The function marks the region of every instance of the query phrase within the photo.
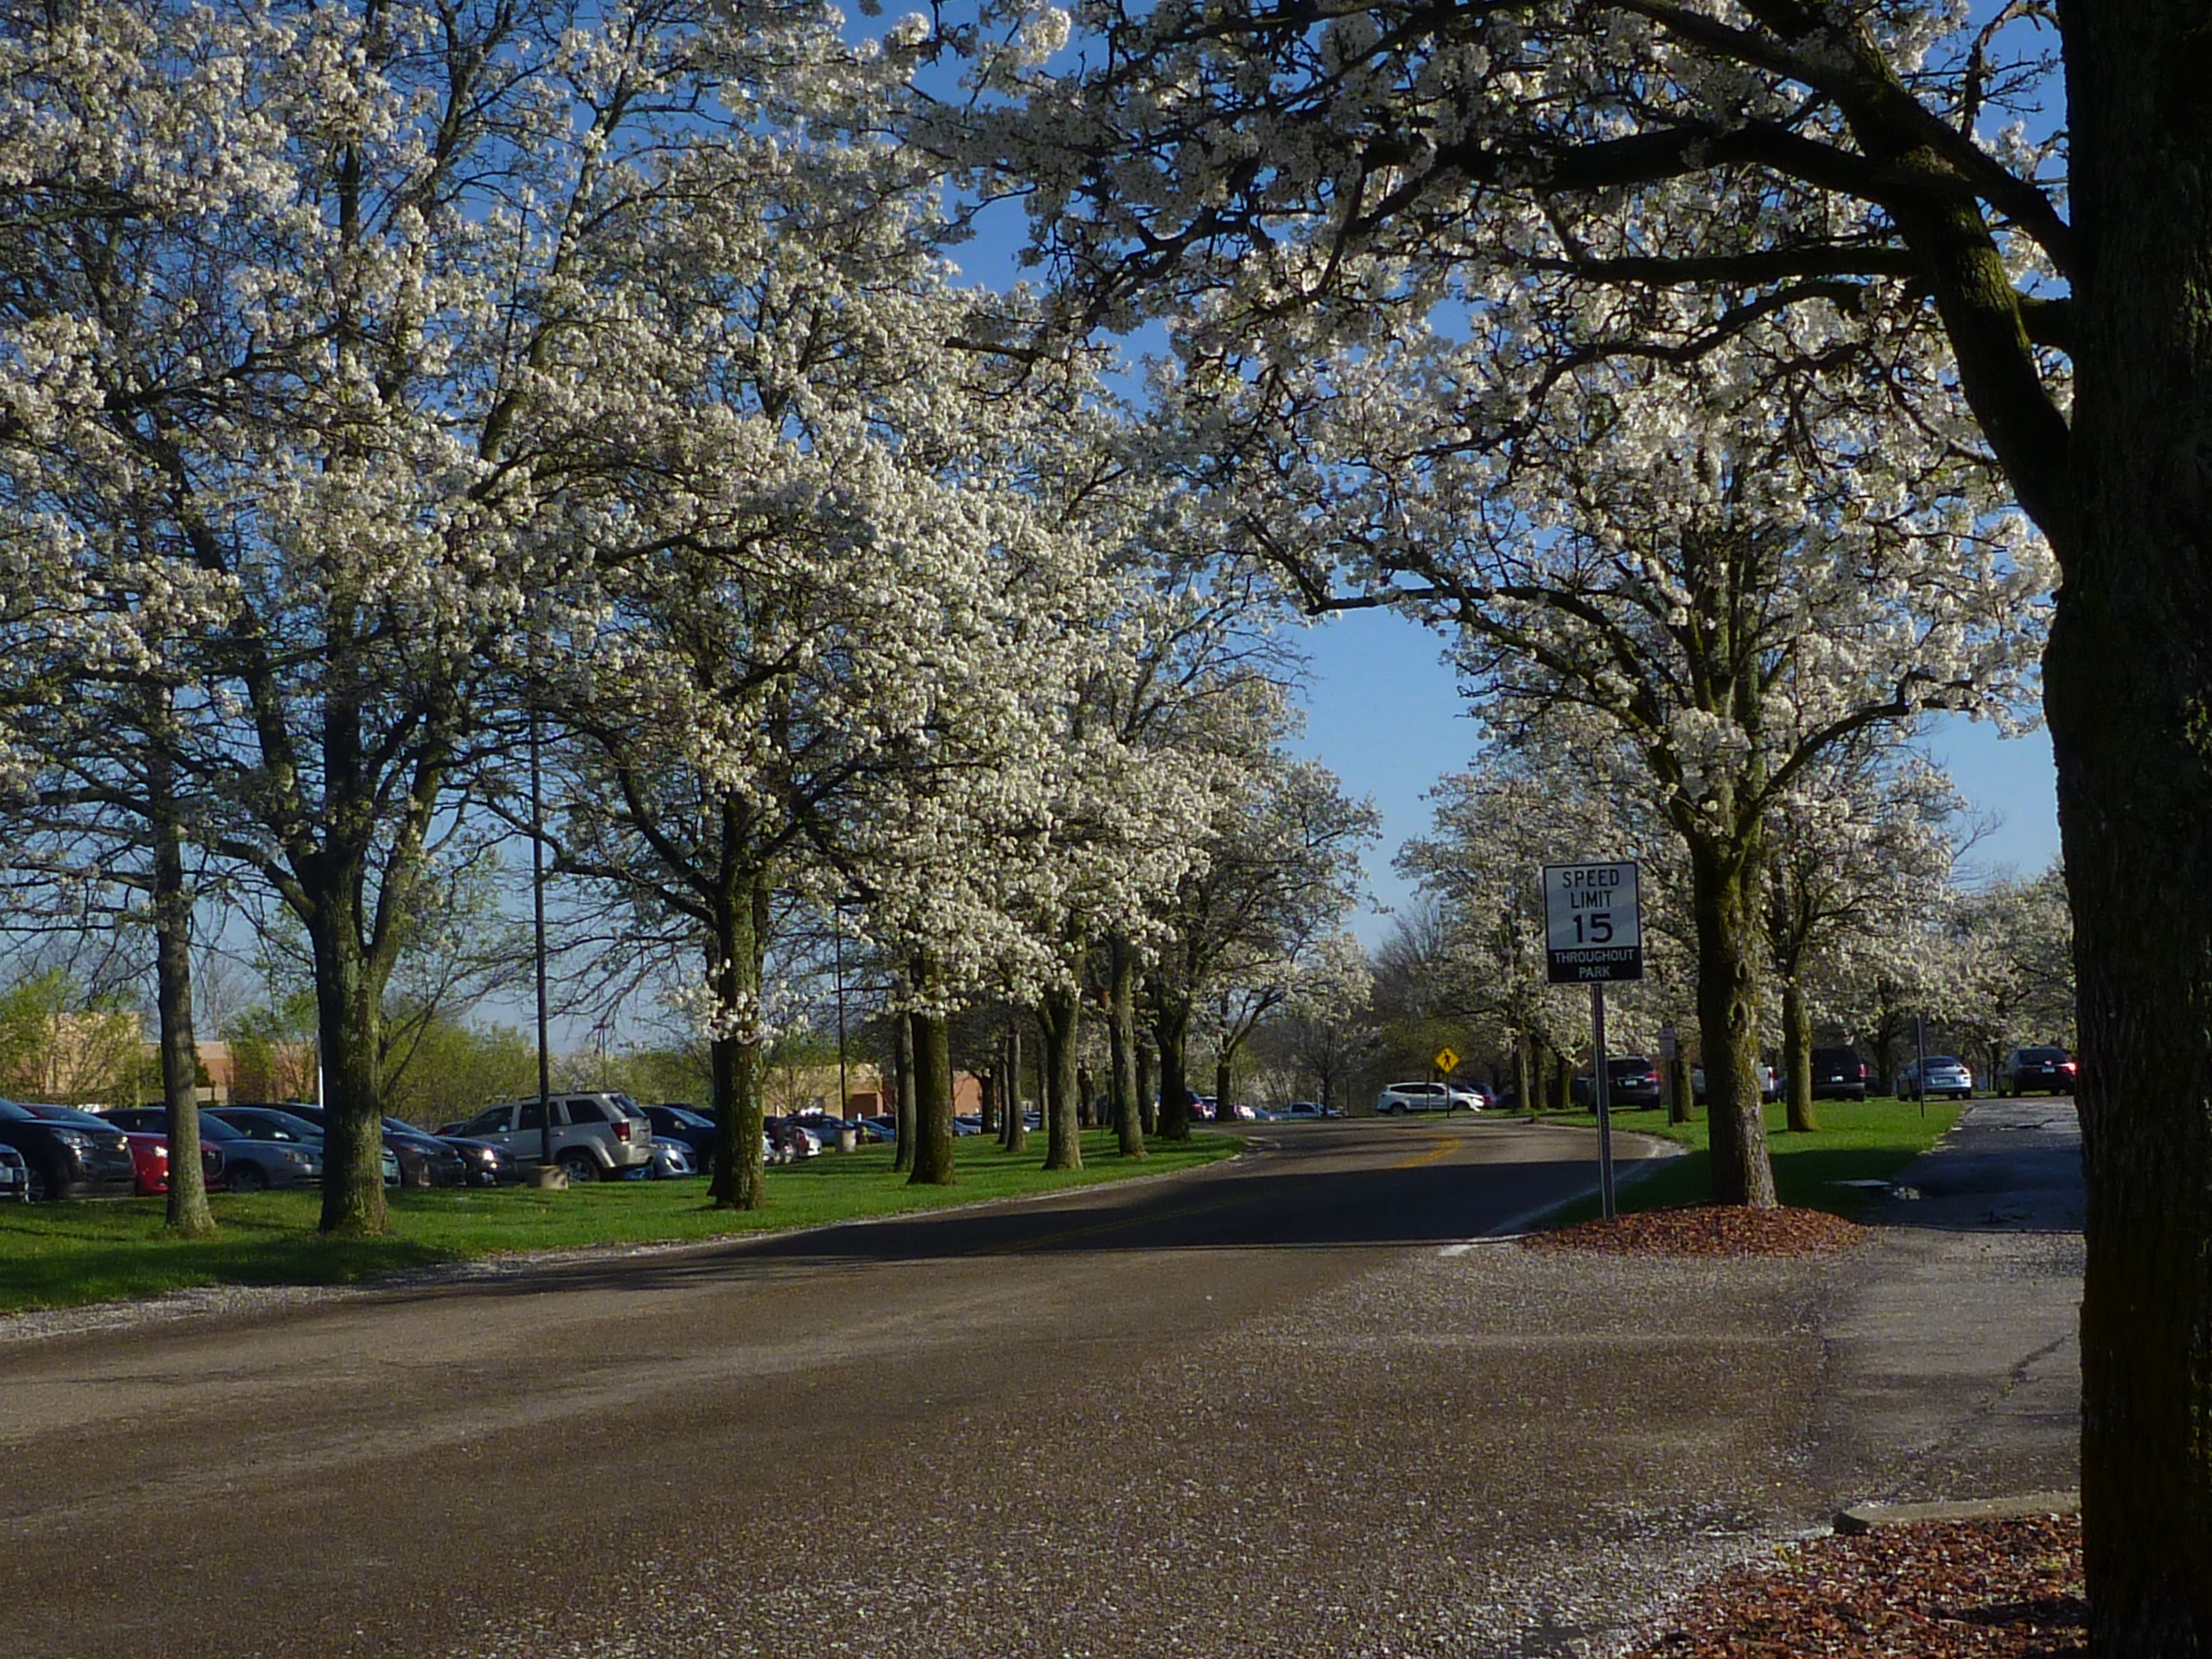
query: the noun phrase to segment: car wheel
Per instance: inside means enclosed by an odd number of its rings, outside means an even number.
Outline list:
[[[26,1200],[31,1203],[43,1203],[56,1196],[55,1186],[44,1166],[35,1159],[27,1159],[27,1173]]]
[[[581,1185],[599,1180],[601,1173],[597,1162],[588,1152],[569,1151],[561,1154],[556,1160],[558,1166],[565,1172],[571,1185]]]
[[[235,1193],[256,1192],[265,1189],[269,1185],[267,1175],[259,1166],[247,1163],[237,1163],[228,1170],[228,1183],[230,1191]]]

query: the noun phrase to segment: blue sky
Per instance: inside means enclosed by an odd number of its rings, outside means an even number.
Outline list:
[[[1430,827],[1431,808],[1421,797],[1443,773],[1463,769],[1476,743],[1452,673],[1441,662],[1442,638],[1393,613],[1346,613],[1315,626],[1304,638],[1314,667],[1306,699],[1309,723],[1299,748],[1337,772],[1351,795],[1370,797],[1383,816],[1382,838],[1367,860],[1374,904],[1353,921],[1354,931],[1371,950],[1388,936],[1394,923],[1384,910],[1410,899],[1412,891],[1389,868],[1398,846]],[[2037,874],[2058,855],[2054,770],[2048,735],[2040,728],[2023,738],[2003,739],[1993,724],[1949,717],[1933,728],[1926,747],[1978,813],[1999,819],[1999,826],[1974,849],[1970,874]]]

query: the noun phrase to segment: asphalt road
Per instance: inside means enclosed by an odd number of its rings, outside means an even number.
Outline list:
[[[611,1258],[273,1312],[0,1344],[0,1646],[9,1656],[756,1655],[1482,1655],[1592,1652],[1635,1584],[1692,1575],[1812,1509],[1794,1438],[1822,1360],[1790,1265],[1570,1262],[1468,1241],[1503,1230],[1592,1183],[1588,1135],[1466,1119],[1259,1127],[1257,1154],[1192,1177],[734,1246]]]

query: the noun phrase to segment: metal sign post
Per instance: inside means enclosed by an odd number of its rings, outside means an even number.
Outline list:
[[[1605,1218],[1615,1218],[1617,1211],[1610,1119],[1610,1081],[1605,1039],[1604,985],[1643,978],[1639,868],[1634,860],[1544,866],[1548,980],[1554,983],[1586,983],[1591,987],[1594,1052],[1592,1082],[1599,1138],[1600,1196]]]

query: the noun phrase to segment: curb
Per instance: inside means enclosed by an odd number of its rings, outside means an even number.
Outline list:
[[[1977,1500],[1892,1503],[1866,1503],[1846,1508],[1833,1517],[1833,1529],[1839,1535],[1860,1535],[1881,1529],[1936,1522],[1951,1522],[2039,1516],[2076,1516],[2081,1510],[2081,1493],[2077,1491],[2052,1491]]]

